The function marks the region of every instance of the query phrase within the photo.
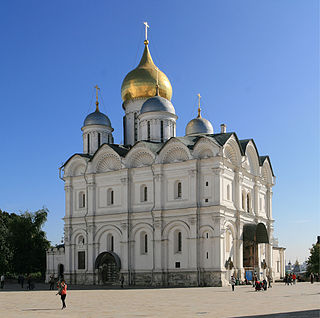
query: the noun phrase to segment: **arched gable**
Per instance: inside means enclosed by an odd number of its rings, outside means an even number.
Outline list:
[[[189,149],[180,141],[176,138],[173,137],[167,142],[161,150],[157,159],[157,163],[171,163],[184,161],[192,159]]]
[[[193,157],[198,158],[205,158],[212,157],[218,155],[219,151],[219,146],[213,139],[206,137],[201,137],[197,142],[194,147],[193,152]]]
[[[125,158],[125,163],[126,167],[131,168],[133,168],[145,166],[149,166],[153,164],[155,159],[155,156],[151,150],[146,147],[145,147],[144,143],[140,142],[138,142],[128,153]]]
[[[232,135],[225,144],[223,148],[223,154],[232,164],[236,166],[240,166],[241,162],[241,150],[239,146],[239,144],[235,137]]]
[[[248,164],[249,172],[254,175],[259,175],[259,155],[257,151],[256,147],[253,141],[251,140],[250,140],[247,145],[245,151],[246,158],[248,162]]]
[[[111,171],[113,171],[121,169],[122,165],[121,164],[121,157],[110,147],[106,144],[104,144],[95,154],[92,160],[92,168],[93,172],[100,173]]]
[[[266,183],[269,184],[273,184],[272,168],[271,170],[271,168],[268,160],[265,160],[262,167],[261,172],[261,176]]]
[[[77,176],[83,175],[85,173],[87,165],[87,163],[89,159],[87,158],[85,158],[79,155],[74,155],[74,156],[70,158],[66,164],[64,166],[64,177]]]

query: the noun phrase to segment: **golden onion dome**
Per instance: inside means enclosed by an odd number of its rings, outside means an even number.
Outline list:
[[[166,75],[162,71],[158,70],[153,61],[148,47],[148,41],[145,41],[145,48],[141,60],[139,64],[135,69],[128,73],[123,81],[121,89],[121,95],[124,102],[131,99],[140,98],[147,98],[152,97],[156,95],[156,91],[157,77],[158,79],[159,91],[159,95],[167,99],[167,100],[171,100],[172,94],[172,87],[170,82]]]

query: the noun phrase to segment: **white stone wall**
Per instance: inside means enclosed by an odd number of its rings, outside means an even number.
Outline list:
[[[114,252],[121,258],[121,271],[129,276],[148,273],[153,275],[167,273],[173,279],[182,273],[190,273],[194,285],[200,283],[207,273],[213,273],[215,284],[224,285],[228,283],[230,275],[235,272],[242,279],[244,274],[242,255],[243,251],[242,233],[244,224],[261,222],[266,226],[270,242],[273,234],[272,205],[272,187],[274,180],[268,167],[260,167],[253,158],[246,161],[232,137],[223,147],[203,137],[191,150],[174,137],[168,141],[158,154],[154,154],[146,147],[138,143],[123,158],[106,145],[100,148],[93,159],[77,156],[72,157],[64,168],[66,199],[65,234],[65,272],[70,281],[78,283],[97,283],[97,271],[94,267],[95,261],[99,254],[108,250],[108,237],[113,236],[114,242]],[[274,271],[275,255],[270,244],[259,246],[257,273],[264,272],[260,265],[264,258],[270,271]],[[85,269],[78,269],[78,251],[85,251]],[[235,267],[228,271],[225,266],[229,256]],[[182,234],[181,250],[177,249],[177,232]],[[147,235],[148,251],[144,251],[142,238]],[[147,200],[144,200],[143,187],[147,187]],[[85,243],[79,246],[79,238],[83,235]],[[81,197],[84,193],[86,203],[81,206]],[[181,195],[178,195],[178,183],[181,183]],[[249,194],[249,212],[247,208],[247,194]],[[113,198],[111,203],[109,194],[113,190]],[[245,197],[244,209],[242,203],[242,193]]]

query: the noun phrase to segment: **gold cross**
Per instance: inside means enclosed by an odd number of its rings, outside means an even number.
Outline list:
[[[98,92],[100,89],[97,85],[94,87],[96,90],[96,111],[99,111],[98,104],[99,106],[98,97]]]
[[[200,100],[202,96],[201,97],[200,93],[197,94],[198,98],[198,118],[201,118],[201,111],[200,104]]]
[[[149,44],[148,43],[147,34],[149,26],[147,22],[142,23],[145,25],[145,43]]]

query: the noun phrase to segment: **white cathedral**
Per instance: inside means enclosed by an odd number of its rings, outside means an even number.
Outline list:
[[[269,157],[259,155],[253,139],[239,140],[235,132],[226,132],[226,126],[222,123],[220,132],[214,133],[212,124],[201,116],[199,95],[198,116],[187,124],[184,137],[176,137],[176,121],[178,117],[171,101],[172,88],[167,76],[156,67],[151,57],[146,38],[144,51],[139,65],[126,76],[122,84],[124,144],[114,144],[112,125],[108,117],[99,111],[98,92],[95,111],[86,117],[82,128],[83,136],[83,152],[72,155],[59,170],[65,185],[64,244],[47,250],[47,281],[51,275],[63,275],[67,282],[74,284],[118,284],[121,276],[125,285],[168,286],[223,286],[229,283],[231,274],[242,280],[250,278],[255,272],[259,277],[269,275],[276,280],[284,275],[284,248],[274,246],[272,208],[272,190],[275,180]]]

